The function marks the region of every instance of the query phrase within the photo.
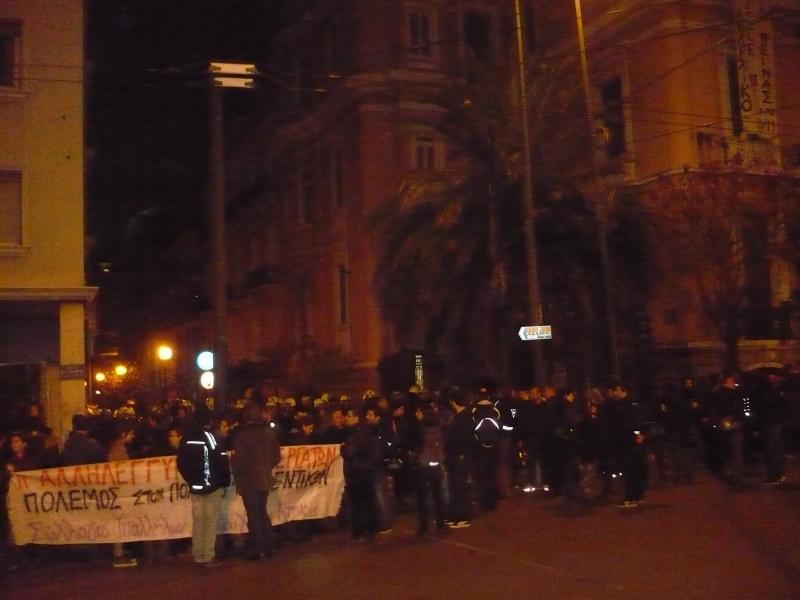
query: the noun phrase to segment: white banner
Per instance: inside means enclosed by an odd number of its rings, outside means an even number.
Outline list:
[[[190,489],[177,472],[175,456],[170,456],[39,470],[15,473],[9,485],[8,510],[15,544],[73,544],[125,542],[179,538],[192,536]],[[282,446],[280,464],[274,469],[275,485],[268,499],[268,511],[274,526],[293,520],[314,519],[335,516],[339,509],[344,488],[343,465],[338,445]],[[219,533],[243,533],[247,531],[247,520],[242,501],[232,485],[225,494],[219,527]]]
[[[772,139],[777,133],[775,82],[774,38],[772,22],[765,16],[768,11],[764,0],[736,0],[736,33],[737,73],[740,101],[740,109],[744,132],[756,134],[763,138]]]

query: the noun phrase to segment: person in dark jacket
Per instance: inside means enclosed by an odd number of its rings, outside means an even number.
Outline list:
[[[609,389],[606,407],[606,413],[609,423],[612,446],[623,477],[625,492],[625,499],[621,506],[625,508],[636,508],[643,499],[646,490],[648,473],[646,438],[644,431],[644,422],[641,406],[630,397],[626,387],[618,383]]]
[[[11,479],[16,472],[34,470],[42,468],[41,460],[29,450],[29,444],[27,439],[21,432],[13,432],[7,440],[7,448],[0,448],[6,460],[5,464],[0,463],[0,556],[4,551],[4,546],[8,540],[9,526],[7,507],[7,494]]]
[[[466,401],[464,392],[456,387],[448,391],[448,399],[454,415],[445,429],[445,462],[450,490],[450,499],[449,516],[452,528],[461,528],[470,526],[471,510],[469,494],[469,483],[470,461],[474,453],[476,442],[473,433],[474,426],[471,413],[466,408]]]
[[[340,407],[335,407],[330,411],[329,421],[329,425],[320,435],[320,442],[328,444],[343,444],[347,439],[351,432],[350,428],[345,425],[345,413]]]
[[[382,413],[376,404],[366,404],[363,410],[363,420],[365,425],[370,428],[373,435],[378,439],[382,454],[382,468],[376,472],[375,492],[377,511],[378,529],[379,533],[390,533],[394,518],[394,508],[390,499],[388,485],[388,476],[384,469],[391,456],[391,451],[394,440],[394,433],[391,428],[391,423],[387,426],[384,422]]]
[[[230,467],[228,457],[220,448],[210,429],[212,422],[212,412],[201,404],[193,413],[192,423],[187,426],[178,448],[177,457],[177,469],[189,486],[192,504],[192,552],[195,563],[204,567],[216,567],[220,564],[215,558],[215,547],[221,503],[227,488],[230,484]]]
[[[781,484],[785,479],[785,454],[783,440],[783,430],[787,412],[787,402],[782,386],[783,381],[777,373],[769,373],[767,377],[767,388],[763,393],[760,404],[760,411],[765,448],[764,456],[766,463],[767,474],[766,483],[771,484]]]
[[[271,521],[267,512],[267,499],[274,482],[273,470],[280,461],[280,446],[275,432],[264,420],[261,415],[261,407],[253,401],[246,401],[244,408],[244,424],[235,435],[233,442],[232,466],[237,492],[242,498],[247,515],[250,549],[249,560],[259,560],[274,553]]]
[[[475,458],[475,478],[480,504],[484,510],[491,511],[496,510],[499,499],[498,474],[498,447],[497,442],[500,430],[500,414],[490,397],[488,390],[481,388],[478,393],[477,400],[472,409],[471,413],[474,435],[477,440]]]
[[[429,497],[432,502],[436,527],[440,532],[445,530],[443,501],[442,492],[444,473],[444,437],[440,425],[440,416],[431,406],[417,406],[415,410],[416,422],[413,426],[412,442],[410,457],[414,466],[417,503],[417,512],[418,520],[417,535],[421,536],[428,532],[429,524],[427,507]]]
[[[105,453],[99,443],[89,436],[88,430],[89,426],[89,420],[85,415],[77,414],[72,418],[73,429],[69,434],[63,448],[61,456],[61,465],[66,466],[101,463],[105,461]]]
[[[351,511],[351,527],[353,539],[358,539],[365,533],[368,539],[373,539],[378,525],[377,505],[375,491],[377,477],[382,464],[383,452],[380,441],[366,422],[356,426],[342,447],[341,452],[343,458],[347,493]]]
[[[731,483],[738,484],[744,477],[744,441],[745,429],[752,417],[749,395],[741,388],[735,373],[725,373],[718,388],[714,392],[712,408],[715,419],[715,423],[722,432],[720,453],[724,458],[724,474]]]

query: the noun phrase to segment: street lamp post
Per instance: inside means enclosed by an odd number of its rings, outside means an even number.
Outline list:
[[[210,271],[213,309],[215,372],[215,390],[216,408],[220,410],[227,408],[227,259],[226,248],[224,143],[222,99],[222,87],[249,88],[253,86],[253,77],[257,72],[254,64],[211,62],[209,69],[212,76],[209,95],[210,157],[210,186],[209,215],[212,245],[212,267]]]
[[[533,186],[532,163],[527,93],[525,46],[520,0],[514,0],[518,62],[519,93],[523,135],[524,168],[523,175],[525,245],[528,274],[528,294],[530,318],[535,325],[544,325],[541,293],[539,282],[538,257],[535,227],[536,223],[535,202]],[[546,376],[544,365],[543,346],[539,342],[533,346],[534,356],[533,364],[535,377],[540,380]]]
[[[604,288],[605,314],[608,329],[612,376],[618,380],[620,376],[620,365],[618,349],[616,318],[614,312],[611,273],[611,260],[608,246],[607,225],[607,212],[614,197],[613,189],[607,196],[599,188],[599,174],[593,145],[590,144],[592,176],[595,189],[592,200],[598,224],[598,239]],[[591,99],[589,71],[583,24],[581,0],[574,0],[582,79],[588,132],[592,137],[594,126]]]
[[[163,402],[165,407],[169,404],[168,392],[169,384],[169,379],[170,361],[172,361],[174,354],[173,348],[165,344],[157,346],[156,353],[158,361],[158,382],[161,394],[160,402]]]

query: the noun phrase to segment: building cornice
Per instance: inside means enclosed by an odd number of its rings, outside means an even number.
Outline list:
[[[97,287],[85,286],[87,287],[62,287],[40,288],[0,288],[0,302],[5,301],[43,301],[76,302],[88,303],[94,300],[98,291]]]

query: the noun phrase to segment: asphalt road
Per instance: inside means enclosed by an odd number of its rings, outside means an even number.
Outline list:
[[[170,564],[113,570],[109,555],[87,560],[44,559],[6,577],[0,590],[8,599],[226,599],[418,599],[493,598],[548,599],[800,599],[800,478],[795,467],[788,483],[778,490],[755,484],[737,492],[705,474],[692,486],[651,489],[642,508],[632,512],[608,504],[588,510],[577,509],[561,499],[511,494],[494,513],[477,516],[471,527],[417,540],[412,515],[402,515],[393,531],[372,542],[352,542],[344,532],[326,533],[307,543],[284,545],[275,558],[257,563],[232,558],[216,570],[199,569],[184,555]]]

